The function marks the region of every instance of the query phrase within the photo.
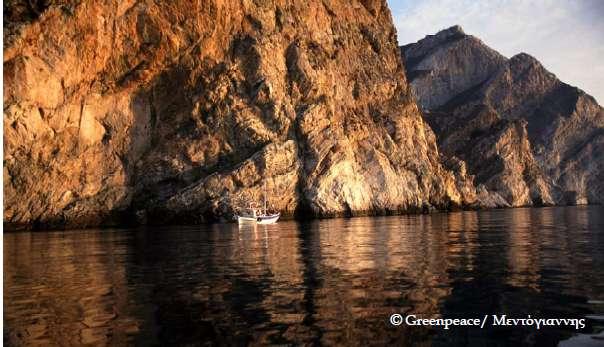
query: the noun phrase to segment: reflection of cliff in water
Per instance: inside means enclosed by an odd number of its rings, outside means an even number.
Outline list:
[[[10,247],[4,246],[4,321],[5,327],[4,338],[8,345],[55,345],[59,343],[66,345],[77,345],[88,344],[101,345],[109,342],[109,335],[112,343],[126,344],[129,334],[139,334],[140,317],[135,317],[125,271],[125,246],[121,241],[125,236],[118,232],[107,231],[102,234],[74,231],[65,233],[24,233],[4,235],[11,239]]]
[[[580,207],[571,211],[556,208],[496,210],[480,213],[477,226],[479,230],[475,257],[482,261],[476,262],[475,267],[451,273],[451,294],[442,303],[442,314],[450,318],[481,317],[486,314],[505,314],[509,317],[524,318],[528,316],[546,318],[581,318],[590,311],[588,300],[602,297],[602,277],[596,279],[591,269],[602,267],[602,258],[592,255],[594,248],[602,254],[604,243],[594,240],[594,230],[604,230],[601,218],[596,215],[593,209]],[[550,329],[537,330],[530,327],[499,327],[484,330],[463,328],[446,331],[439,330],[434,341],[436,345],[468,346],[468,341],[507,341],[513,344],[555,345],[557,341],[568,338],[577,332],[572,328]]]
[[[405,312],[439,316],[439,302],[450,293],[448,269],[454,267],[471,266],[472,236],[465,234],[463,230],[474,225],[475,213],[458,213],[427,216],[409,216],[402,218],[370,218],[338,219],[311,223],[302,236],[308,245],[321,247],[309,252],[321,282],[313,291],[313,299],[315,309],[314,322],[321,332],[321,343],[336,344],[351,340],[370,343],[411,343],[411,338],[429,341],[428,329],[401,326],[395,329],[390,328],[385,324],[390,314]],[[448,228],[457,230],[448,234]]]
[[[5,342],[14,345],[94,344],[99,345],[194,345],[204,340],[220,345],[265,344],[317,344],[466,345],[477,342],[507,341],[512,344],[524,341],[552,344],[568,337],[571,331],[560,329],[554,331],[508,328],[486,330],[458,328],[446,331],[424,327],[391,326],[387,319],[392,313],[413,314],[423,317],[473,317],[485,314],[506,314],[511,317],[580,317],[589,313],[602,313],[586,301],[604,300],[604,234],[604,221],[597,207],[577,207],[459,212],[414,216],[318,220],[300,223],[287,220],[271,226],[214,225],[197,228],[157,228],[134,231],[101,231],[5,234],[4,238],[5,260],[4,266]]]

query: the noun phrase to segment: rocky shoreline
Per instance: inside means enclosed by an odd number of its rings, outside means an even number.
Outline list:
[[[341,216],[378,213],[394,213],[561,203],[545,195],[554,166],[544,171],[532,169],[549,158],[546,151],[535,150],[534,127],[518,119],[498,120],[497,107],[479,114],[477,128],[443,136],[441,123],[432,115],[444,110],[427,109],[416,82],[423,74],[413,66],[404,66],[389,8],[384,0],[278,1],[268,3],[207,1],[200,3],[187,2],[119,1],[94,2],[58,1],[34,11],[26,2],[17,0],[7,4],[4,57],[4,228],[55,229],[123,225],[206,223],[232,216],[234,203],[242,199],[259,201],[266,185],[274,208],[292,216]],[[514,158],[490,181],[488,172],[475,167],[484,158],[469,156],[446,144],[445,137],[458,146],[455,136],[476,132],[484,124],[501,127],[496,136],[497,148],[482,147],[496,165],[503,150]],[[578,161],[564,162],[568,175],[556,174],[557,181],[568,179],[570,186],[581,183],[571,179],[578,164],[598,155],[603,136],[596,131],[588,144],[571,146],[578,150]],[[524,170],[530,181],[520,195],[505,189],[524,182]],[[591,115],[589,98],[581,96],[583,108]],[[594,125],[602,119],[601,113],[591,117]],[[445,110],[465,117],[463,110]],[[574,204],[597,201],[575,199]],[[602,173],[594,167],[595,179]]]

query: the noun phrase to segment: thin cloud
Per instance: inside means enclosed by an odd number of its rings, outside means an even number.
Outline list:
[[[457,24],[461,25],[466,33],[476,36],[492,48],[509,57],[522,52],[529,53],[541,61],[546,68],[555,74],[563,81],[580,88],[592,95],[601,103],[604,99],[604,28],[604,1],[594,0],[571,1],[549,0],[500,0],[496,1],[458,0],[428,0],[420,1],[388,0],[390,5],[401,44],[415,42],[427,35]]]

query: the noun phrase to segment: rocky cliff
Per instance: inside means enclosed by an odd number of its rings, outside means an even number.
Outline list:
[[[12,227],[75,227],[132,223],[198,223],[231,216],[233,204],[242,200],[260,200],[264,184],[275,208],[287,213],[308,213],[322,216],[365,213],[385,213],[447,207],[473,203],[477,199],[471,183],[460,172],[452,173],[441,165],[434,135],[422,118],[405,78],[389,10],[384,0],[266,1],[106,1],[87,2],[69,1],[37,2],[5,1],[4,102],[4,157],[5,225]]]
[[[508,59],[488,47],[475,37],[465,34],[458,25],[401,48],[412,90],[424,110],[427,120],[436,132],[441,151],[448,155],[455,155],[467,162],[469,173],[476,176],[476,183],[483,184],[491,191],[500,195],[512,206],[554,204],[574,204],[601,203],[604,190],[604,111],[590,95],[560,81],[534,58],[523,53]]]

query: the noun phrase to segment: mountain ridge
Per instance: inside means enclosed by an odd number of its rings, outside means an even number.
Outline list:
[[[549,204],[571,204],[602,203],[603,160],[598,154],[602,144],[600,135],[604,126],[604,112],[595,99],[580,89],[560,81],[534,57],[526,53],[519,53],[508,59],[493,50],[478,39],[464,33],[461,27],[455,26],[400,48],[413,92],[422,108],[428,122],[437,134],[439,146],[443,152],[458,155],[468,162],[471,174],[477,174],[478,183],[487,183],[487,187],[495,191],[508,191],[507,200],[513,206]],[[506,139],[507,144],[528,142],[529,146],[523,146],[521,158],[504,158],[498,154],[493,158],[501,161],[502,169],[492,172],[481,167],[481,160],[486,159],[463,151],[463,147],[477,138],[465,138],[461,135],[472,133],[472,124],[489,124],[473,134],[484,139],[497,133],[494,125],[517,121],[524,121],[525,131],[516,132],[514,137]],[[457,35],[454,42],[433,39]],[[502,137],[491,138],[491,147],[495,148]],[[523,171],[528,167],[532,167],[526,175]],[[489,111],[480,112],[485,106]],[[484,112],[492,113],[485,117]]]

